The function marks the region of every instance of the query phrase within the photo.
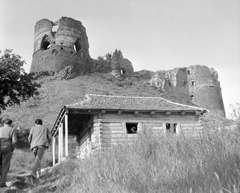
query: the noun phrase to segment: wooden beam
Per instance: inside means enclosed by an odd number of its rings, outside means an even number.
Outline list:
[[[119,109],[117,113],[118,115],[122,114],[122,111],[120,110]]]
[[[155,111],[151,111],[150,114],[151,115],[155,115]]]
[[[200,112],[196,111],[195,110],[195,115],[200,115]]]
[[[165,114],[166,116],[167,114],[167,116],[171,114],[170,110],[169,112],[168,110]]]
[[[138,115],[139,113],[139,111],[134,111],[134,115]]]
[[[186,112],[181,112],[181,114],[182,116],[186,114]]]
[[[60,158],[61,153],[60,146],[60,138],[61,140],[60,134],[60,130],[58,127],[58,163],[60,163],[61,157]]]

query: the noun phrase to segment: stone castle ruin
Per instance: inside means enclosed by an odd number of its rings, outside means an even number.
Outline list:
[[[199,106],[210,110],[219,111],[225,116],[225,112],[220,83],[218,80],[218,73],[214,69],[210,68],[210,70],[207,66],[195,65],[190,67],[180,68],[176,68],[172,70],[166,71],[158,71],[153,74],[148,84],[155,86],[159,88],[165,92],[169,92],[173,90],[180,95],[189,96],[189,100],[194,104]]]
[[[123,75],[130,76],[135,73],[131,62],[125,58],[120,50],[116,50],[113,54],[107,54],[106,58],[92,59],[89,54],[89,47],[88,38],[86,33],[86,29],[81,22],[67,17],[62,17],[61,19],[55,22],[50,21],[47,19],[43,19],[37,22],[35,26],[34,43],[34,52],[30,72],[32,73],[47,72],[51,74],[64,74],[64,79],[72,78],[87,72],[92,73],[90,72],[110,73],[116,77]],[[164,92],[169,93],[172,91],[181,95],[188,96],[190,101],[194,104],[208,109],[221,112],[225,115],[224,107],[220,84],[218,80],[218,75],[216,71],[205,66],[197,65],[183,68],[176,68],[172,70],[166,71],[161,70],[153,73],[148,83],[153,86],[157,87]]]
[[[44,71],[53,72],[58,72],[63,69],[67,66],[72,66],[82,72],[88,69],[88,65],[90,61],[89,48],[88,39],[85,28],[80,21],[65,17],[63,17],[56,22],[49,21],[48,19],[43,19],[37,22],[35,26],[34,43],[34,50],[32,63],[31,67],[30,72],[40,72]],[[52,29],[56,26],[56,31]]]
[[[97,61],[91,58],[89,54],[89,47],[88,38],[86,33],[86,29],[81,22],[67,17],[62,17],[61,19],[55,22],[50,21],[47,19],[43,19],[37,22],[35,26],[34,43],[34,49],[33,58],[30,71],[31,73],[46,72],[58,73],[62,70],[74,72],[77,76],[86,72],[101,71],[100,69],[103,68]],[[125,74],[129,74],[133,73],[133,68],[131,62],[128,60],[123,58],[122,53],[120,53],[119,60],[112,60],[112,64],[109,64],[108,71],[117,71],[120,75],[123,71]],[[117,51],[115,55],[119,55],[119,51]]]

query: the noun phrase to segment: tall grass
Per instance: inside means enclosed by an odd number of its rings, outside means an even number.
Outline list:
[[[61,174],[58,183],[58,190],[62,192],[158,192],[181,192],[205,193],[212,192],[240,192],[240,151],[239,132],[236,130],[226,130],[228,129],[216,130],[212,129],[211,132],[206,132],[202,137],[168,136],[157,136],[150,133],[146,133],[142,134],[137,142],[131,145],[120,145],[116,147],[107,149],[89,158],[82,160],[71,160],[55,168],[55,172]]]
[[[15,150],[12,157],[10,171],[8,172],[18,174],[25,173],[31,171],[33,164],[34,160],[35,160],[34,156],[32,152],[30,152],[30,149],[25,149],[16,149]],[[41,167],[44,168],[51,166],[52,166],[52,156],[51,151],[47,150],[45,153],[41,162]]]

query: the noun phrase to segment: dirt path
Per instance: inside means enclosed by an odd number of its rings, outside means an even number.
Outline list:
[[[34,180],[31,178],[30,173],[31,172],[27,172],[23,174],[9,174],[8,177],[6,184],[8,186],[5,188],[0,188],[0,193],[36,193],[45,192],[43,193],[51,192],[55,192],[57,189],[54,183],[57,180],[51,174],[51,172],[52,168],[44,168],[46,169],[42,169],[42,173],[41,175],[38,179]]]

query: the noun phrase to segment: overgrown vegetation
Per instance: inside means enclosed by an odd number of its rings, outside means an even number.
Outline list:
[[[205,124],[204,135],[196,137],[170,135],[168,136],[157,135],[146,130],[140,135],[139,139],[136,143],[129,145],[120,145],[103,151],[82,160],[73,158],[55,167],[52,172],[48,173],[42,177],[42,183],[33,190],[36,192],[95,192],[157,192],[179,193],[192,192],[196,193],[217,192],[236,193],[240,192],[240,130],[239,126],[231,127],[232,123],[225,119],[218,119],[217,116],[213,119],[214,115],[209,114],[209,116],[204,118]],[[29,169],[34,157],[25,151],[17,150],[13,157],[13,165],[17,167],[11,171],[20,171],[20,167]],[[43,166],[47,167],[52,164],[50,148],[43,161]],[[74,144],[71,148],[74,153]]]
[[[83,160],[71,160],[56,168],[54,172],[61,173],[60,178],[57,183],[57,189],[61,192],[97,192],[127,192],[192,192],[196,193],[200,192],[204,193],[209,192],[232,192],[236,193],[240,191],[240,157],[239,153],[240,147],[239,136],[240,134],[238,130],[229,130],[225,129],[219,130],[212,129],[211,132],[206,133],[200,137],[169,136],[167,137],[154,135],[150,133],[143,133],[135,144],[128,146],[118,146]]]
[[[210,113],[202,119],[204,126],[204,135],[196,137],[170,135],[168,136],[157,135],[146,130],[140,135],[139,139],[136,143],[129,145],[123,145],[115,146],[111,149],[107,149],[81,161],[73,156],[67,161],[55,167],[52,172],[42,176],[41,183],[34,191],[39,192],[97,192],[137,192],[175,192],[179,193],[192,192],[196,193],[217,192],[235,193],[240,192],[240,127],[236,123],[215,114]],[[30,170],[34,159],[28,148],[15,150],[12,161],[10,173],[22,173]],[[52,151],[51,147],[46,153],[42,162],[42,168],[52,166]],[[71,137],[70,154],[73,155],[76,144],[74,137]],[[25,134],[23,132],[21,138],[24,138]],[[235,106],[236,111],[240,109]]]

